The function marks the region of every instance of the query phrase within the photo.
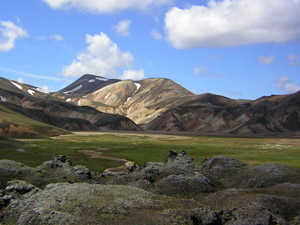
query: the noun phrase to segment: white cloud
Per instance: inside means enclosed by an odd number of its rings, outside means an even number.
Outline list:
[[[131,22],[131,20],[127,19],[120,21],[118,24],[113,27],[117,33],[118,35],[123,36],[130,36],[130,33],[129,29]]]
[[[194,75],[198,77],[220,77],[220,75],[212,72],[210,68],[206,66],[200,66],[198,67],[194,67]]]
[[[14,18],[18,24],[19,22],[20,24],[21,20],[19,17],[14,17]]]
[[[297,57],[293,54],[289,54],[288,57],[289,61],[290,60],[288,65],[291,66],[299,66],[299,63]]]
[[[0,67],[0,70],[3,71],[15,74],[24,75],[24,76],[33,78],[46,80],[55,81],[61,81],[61,79],[59,78],[46,76],[38,75],[30,73],[22,72],[23,71],[18,71],[2,67]]]
[[[25,81],[23,78],[20,77],[16,80],[20,83],[23,83],[24,85]]]
[[[204,76],[204,72],[209,71],[209,68],[204,66],[199,66],[201,67],[195,67],[194,70],[194,75],[198,76],[201,77],[199,76]]]
[[[10,21],[0,21],[0,40],[2,39],[5,41],[0,41],[0,52],[5,52],[10,50],[14,48],[15,42],[17,39],[29,37],[28,33],[22,28],[14,23]]]
[[[55,40],[56,41],[62,41],[65,39],[60,35],[55,34],[55,35],[50,36],[50,38]]]
[[[269,56],[261,56],[258,58],[259,62],[263,64],[268,66],[272,64],[275,57],[276,56],[271,55]]]
[[[69,9],[73,8],[77,9],[81,11],[87,11],[93,13],[111,13],[124,10],[131,9],[145,10],[149,8],[164,5],[171,4],[174,0],[120,0],[84,0],[44,0],[51,8],[58,9]]]
[[[298,58],[293,54],[289,54],[288,57],[288,58],[290,61],[294,61]]]
[[[41,88],[44,92],[49,93],[50,93],[50,91],[48,87],[49,86],[42,86]]]
[[[121,78],[122,79],[140,80],[145,78],[145,74],[143,69],[139,69],[141,70],[125,70]]]
[[[300,0],[223,0],[219,1],[213,0],[209,0],[207,6],[193,6],[187,9],[180,9],[176,7],[172,8],[165,16],[165,29],[168,41],[170,41],[174,47],[179,48],[210,47],[227,47],[258,43],[270,43],[268,42],[283,43],[297,39],[300,33]]]
[[[198,91],[195,89],[191,89],[190,91],[196,95],[198,95]]]
[[[65,66],[60,73],[64,76],[77,77],[87,73],[94,74],[101,76],[110,77],[119,77],[118,69],[130,69],[134,61],[134,58],[130,52],[122,52],[115,43],[111,41],[109,37],[103,33],[99,35],[90,36],[92,35],[86,35],[86,42],[88,45],[87,49],[82,53],[78,55],[76,60],[73,61],[71,65]]]
[[[280,77],[276,79],[275,84],[278,88],[283,89],[285,93],[292,93],[296,92],[300,90],[300,87],[293,82],[290,78],[286,77]]]
[[[41,42],[46,40],[46,37],[41,35],[35,37],[36,41]]]
[[[161,40],[162,38],[162,34],[157,31],[153,29],[151,32],[151,36],[155,39],[157,40]]]
[[[236,91],[224,91],[225,94],[230,96],[233,97],[241,97],[244,95],[240,92]]]

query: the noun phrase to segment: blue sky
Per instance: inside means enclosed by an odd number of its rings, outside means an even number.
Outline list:
[[[133,79],[137,80],[155,77],[165,77],[173,80],[193,92],[199,94],[208,92],[222,95],[232,98],[244,98],[255,99],[265,95],[291,93],[300,90],[300,0],[191,0],[187,1],[175,0],[98,0],[0,0],[0,76],[35,85],[53,91],[59,90],[85,73],[90,73],[110,78]]]

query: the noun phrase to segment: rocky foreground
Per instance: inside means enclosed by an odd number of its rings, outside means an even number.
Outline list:
[[[192,159],[186,156],[184,151],[178,153],[170,151],[164,163],[147,163],[142,167],[134,166],[117,176],[107,176],[110,174],[100,174],[92,173],[86,168],[82,166],[73,167],[71,162],[66,156],[59,156],[35,168],[31,168],[19,163],[7,160],[0,160],[0,224],[116,224],[177,224],[214,225],[228,224],[232,225],[253,224],[271,225],[276,224],[300,224],[300,170],[278,164],[266,164],[258,166],[251,166],[239,160],[221,156],[204,160],[200,166],[194,164]]]

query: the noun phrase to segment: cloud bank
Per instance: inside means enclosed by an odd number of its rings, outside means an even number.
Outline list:
[[[298,59],[294,54],[290,54],[288,55],[289,63],[288,65],[291,66],[299,66],[300,65],[298,61]]]
[[[51,36],[50,37],[50,38],[56,41],[64,41],[64,38],[60,35],[56,34]]]
[[[125,80],[126,79],[136,80],[140,80],[144,78],[145,76],[144,70],[142,69],[138,70],[125,70],[123,74],[120,78]]]
[[[15,42],[17,39],[29,37],[28,33],[21,27],[10,21],[0,21],[0,48],[0,52],[5,52],[10,50],[14,48],[15,44]],[[5,41],[1,41],[2,39]]]
[[[271,55],[267,56],[260,56],[258,59],[260,63],[268,66],[272,64],[274,59],[275,59],[275,56]]]
[[[161,33],[160,33],[154,29],[153,29],[150,34],[151,34],[152,37],[156,40],[161,40],[163,38]]]
[[[164,5],[169,4],[173,2],[173,0],[120,0],[100,0],[102,1],[96,0],[44,0],[44,2],[48,4],[51,8],[56,9],[69,9],[74,8],[78,10],[85,11],[93,13],[112,13],[116,12],[130,9],[145,10],[152,7]]]
[[[286,77],[280,77],[276,79],[275,84],[277,87],[281,89],[286,93],[291,94],[289,93],[294,93],[300,90],[300,87],[294,83],[293,82],[290,78]]]
[[[130,36],[130,32],[129,30],[131,22],[131,20],[127,19],[120,21],[118,24],[113,27],[117,33],[118,35],[123,36]]]
[[[300,32],[300,0],[225,0],[219,1],[213,0],[209,0],[207,6],[193,6],[187,9],[182,9],[175,7],[168,12],[165,17],[165,28],[167,39],[174,47],[179,49],[203,47],[231,47],[235,46],[259,43],[284,43],[298,39]]]
[[[69,65],[62,68],[61,75],[68,77],[78,77],[88,73],[111,78],[114,77],[126,79],[135,79],[137,78],[142,79],[144,76],[144,71],[138,71],[130,70],[134,62],[134,56],[129,52],[122,52],[116,44],[104,33],[100,33],[100,35],[86,35],[86,42],[88,45],[85,51],[78,55],[76,60],[75,60]],[[125,70],[124,75],[120,75],[120,70]]]

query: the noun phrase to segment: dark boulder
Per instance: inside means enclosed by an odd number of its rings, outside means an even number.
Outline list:
[[[217,211],[215,212],[223,211],[222,216],[222,224],[238,225],[239,224],[260,224],[264,225],[279,224],[288,224],[295,216],[299,215],[300,209],[300,201],[299,196],[295,196],[292,198],[284,195],[278,196],[270,194],[265,194],[259,193],[260,190],[254,191],[239,189],[241,190],[233,189],[222,191],[208,196],[205,200],[205,204],[212,210]],[[267,190],[261,190],[263,192]]]
[[[269,187],[278,184],[288,182],[292,183],[296,183],[300,182],[300,171],[296,169],[280,164],[265,164],[257,166],[251,166],[239,160],[223,156],[219,156],[211,159],[207,159],[202,162],[200,167],[202,172],[207,176],[208,176],[213,183],[220,188],[246,188],[265,187]]]
[[[89,169],[83,166],[79,166],[72,167],[72,161],[67,157],[62,155],[53,158],[52,160],[43,163],[39,166],[35,168],[28,167],[21,163],[16,162],[8,160],[0,160],[0,188],[4,188],[7,186],[7,182],[13,180],[20,180],[25,181],[34,185],[41,188],[45,186],[50,183],[61,182],[67,182],[71,183],[88,181],[92,181],[91,173]]]
[[[34,178],[35,174],[34,168],[28,167],[21,163],[9,160],[0,160],[0,188],[4,188],[7,186],[7,182],[11,180],[17,179],[22,180],[26,180],[29,182],[31,182],[33,176]]]
[[[282,183],[288,182],[292,183],[296,183],[300,182],[300,174],[299,170],[280,164],[264,164],[262,165],[257,166],[253,167],[250,167],[242,174],[243,178],[241,184],[241,186],[246,188],[257,187],[267,187]]]
[[[160,180],[156,186],[156,191],[160,194],[173,195],[194,196],[201,193],[211,193],[216,191],[216,189],[209,179],[202,174],[200,173],[196,173],[193,175],[171,175]]]

